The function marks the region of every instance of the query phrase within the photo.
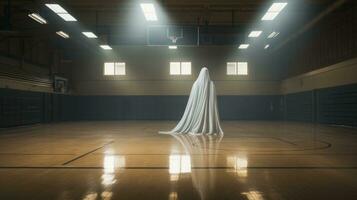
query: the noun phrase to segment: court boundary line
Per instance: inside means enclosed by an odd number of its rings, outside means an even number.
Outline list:
[[[251,166],[244,169],[253,169],[251,170],[258,169],[263,169],[261,170],[269,169],[273,170],[274,169],[298,170],[300,169],[302,170],[306,169],[319,170],[330,170],[357,169],[357,166],[303,166],[293,166],[289,167],[285,166],[275,166],[277,167],[271,166],[265,167]],[[106,168],[103,167],[83,167],[77,166],[79,167],[71,166],[0,166],[0,170],[3,169],[98,169],[102,170]],[[118,168],[118,170],[122,169],[123,170],[167,170],[170,168],[168,167],[120,167],[122,168]],[[222,169],[230,169],[235,170],[235,168],[233,167],[194,167],[190,168],[193,170],[197,170]]]
[[[86,153],[80,155],[68,161],[67,161],[61,165],[66,165],[77,160],[82,158],[98,150],[103,148],[108,145],[114,143],[114,140],[111,140],[113,141],[108,142],[101,146]]]

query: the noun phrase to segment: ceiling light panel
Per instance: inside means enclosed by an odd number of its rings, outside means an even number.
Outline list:
[[[108,45],[100,45],[101,48],[105,50],[112,50],[112,48]]]
[[[277,37],[280,33],[278,32],[274,32],[276,31],[272,32],[273,33],[269,34],[268,38],[273,38]]]
[[[239,49],[247,49],[249,46],[249,44],[241,44],[239,47]]]
[[[29,17],[41,24],[47,24],[47,21],[42,17],[40,15],[36,13],[32,13],[28,15]]]
[[[92,32],[82,32],[82,34],[86,36],[88,38],[97,38],[97,36]]]
[[[58,31],[57,33],[56,31],[56,34],[66,39],[70,38],[68,37],[70,36],[66,33],[62,31]]]

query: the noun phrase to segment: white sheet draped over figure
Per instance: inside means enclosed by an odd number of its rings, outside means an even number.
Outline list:
[[[219,113],[217,106],[217,101],[215,87],[214,83],[210,79],[209,73],[208,69],[204,67],[201,70],[199,75],[197,79],[194,83],[192,87],[188,102],[184,113],[180,121],[174,129],[168,132],[160,132],[163,133],[168,133],[172,134],[179,133],[188,134],[186,133],[195,134],[224,134],[220,125]]]

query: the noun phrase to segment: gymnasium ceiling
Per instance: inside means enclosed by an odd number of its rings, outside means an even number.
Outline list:
[[[148,24],[143,17],[139,7],[139,0],[65,0],[59,1],[37,0],[3,0],[0,4],[3,11],[1,15],[2,27],[1,35],[9,35],[13,37],[22,36],[42,38],[51,37],[56,37],[53,33],[58,30],[64,30],[73,35],[72,40],[78,41],[86,39],[81,36],[80,32],[86,30],[95,32],[100,38],[103,34],[108,37],[119,38],[116,44],[120,45],[122,41],[126,40],[127,45],[129,40],[136,44],[145,44],[146,38],[146,26],[156,25],[193,26],[202,28],[202,34],[207,34],[213,37],[219,37],[223,38],[232,37],[239,39],[222,44],[236,45],[236,44],[244,41],[251,30],[256,29],[267,29],[266,31],[278,30],[281,33],[280,40],[301,29],[315,18],[321,13],[338,0],[283,0],[289,4],[284,13],[272,22],[264,25],[260,19],[273,2],[280,2],[282,1],[262,0],[164,0],[156,1],[160,6],[165,16],[165,20],[161,20],[154,24]],[[56,2],[61,5],[79,21],[72,23],[65,22],[52,13],[44,4]],[[45,26],[37,24],[26,15],[31,12],[36,12],[48,19],[49,24]],[[4,12],[6,5],[10,5],[10,12]]]

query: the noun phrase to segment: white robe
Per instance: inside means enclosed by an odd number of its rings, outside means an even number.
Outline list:
[[[197,79],[194,83],[192,87],[188,102],[184,113],[180,121],[174,129],[166,133],[174,134],[179,133],[188,134],[186,133],[195,134],[224,134],[220,125],[219,113],[217,106],[217,101],[215,87],[214,83],[210,79],[209,73],[208,69],[204,67],[201,70],[199,75]]]

